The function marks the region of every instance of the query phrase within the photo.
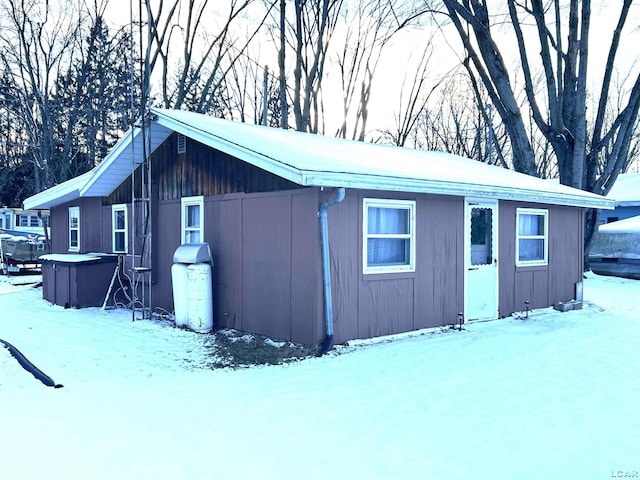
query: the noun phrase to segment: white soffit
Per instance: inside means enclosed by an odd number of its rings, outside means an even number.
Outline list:
[[[136,127],[128,131],[96,169],[96,173],[79,192],[81,197],[100,197],[109,195],[129,177],[131,176],[132,170],[142,163],[143,155],[142,129]],[[152,122],[149,128],[145,129],[148,139],[149,154],[161,145],[171,134],[171,130]]]
[[[95,169],[43,191],[24,200],[23,207],[26,210],[44,209],[77,199],[80,195],[80,190],[85,184],[95,173]]]

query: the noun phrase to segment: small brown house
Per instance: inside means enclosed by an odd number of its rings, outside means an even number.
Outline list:
[[[186,242],[208,242],[213,256],[213,310],[215,327],[229,327],[315,345],[332,336],[335,343],[457,323],[461,312],[465,321],[503,317],[524,309],[545,307],[574,299],[583,274],[583,208],[613,208],[613,200],[453,155],[363,143],[222,120],[184,111],[152,109],[143,129],[133,128],[94,171],[26,199],[25,209],[51,208],[52,252],[58,254],[97,252],[122,255],[123,265],[140,264],[149,251],[153,307],[173,311],[171,269],[175,248]],[[137,186],[132,190],[132,171],[150,174],[148,201]],[[144,151],[149,152],[150,162],[142,164]],[[140,197],[149,214],[136,202]]]

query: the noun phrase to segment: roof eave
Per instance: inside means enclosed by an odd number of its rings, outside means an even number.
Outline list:
[[[95,192],[96,188],[103,176],[116,161],[126,148],[130,148],[131,143],[140,134],[140,129],[132,126],[116,144],[111,151],[96,168],[96,173],[81,189],[79,193],[81,197],[88,196],[105,196],[102,191],[100,192]],[[110,191],[107,195],[111,193]]]
[[[615,202],[604,197],[592,196],[586,193],[586,195],[545,192],[534,190],[515,190],[507,187],[491,186],[432,180],[405,178],[394,178],[365,175],[352,175],[346,176],[342,174],[318,172],[308,172],[303,175],[302,184],[306,186],[338,187],[437,194],[467,197],[481,197],[546,204],[554,204],[590,208],[615,209]]]
[[[80,197],[80,190],[85,183],[94,176],[95,170],[92,170],[77,177],[75,177],[60,184],[43,191],[28,198],[23,201],[23,209],[28,210],[47,209],[76,199]]]

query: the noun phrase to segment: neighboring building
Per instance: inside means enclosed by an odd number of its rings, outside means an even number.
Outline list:
[[[595,237],[589,253],[589,263],[591,269],[595,274],[616,276],[636,279],[640,279],[640,215],[621,220],[607,223],[599,226],[598,233]]]
[[[44,226],[49,226],[49,210],[27,210],[16,208],[0,207],[0,230],[16,235],[38,235],[40,236],[45,234]]]
[[[619,174],[618,177],[607,197],[608,198],[615,201],[615,210],[602,210],[600,216],[600,223],[603,224],[614,222],[636,216],[640,215],[640,173]]]
[[[152,109],[149,127],[128,132],[96,170],[27,199],[24,208],[51,208],[53,254],[111,252],[131,258],[134,235],[149,230],[151,234],[135,244],[136,266],[150,245],[154,306],[173,311],[171,268],[174,250],[184,242],[209,242],[213,256],[213,301],[215,327],[230,327],[309,344],[318,344],[333,334],[335,343],[457,323],[462,313],[464,321],[500,318],[529,308],[539,308],[574,299],[583,277],[583,208],[614,208],[613,200],[453,155],[351,141],[222,120],[184,111]],[[144,136],[151,155],[151,201],[149,217],[133,206],[131,183],[132,159],[139,166]],[[323,220],[329,228],[323,236]]]

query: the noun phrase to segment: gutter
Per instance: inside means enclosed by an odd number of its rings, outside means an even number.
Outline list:
[[[320,209],[317,215],[320,220],[323,276],[324,307],[325,327],[325,337],[316,356],[323,356],[333,345],[333,311],[331,291],[331,281],[330,258],[328,228],[327,211],[331,206],[343,201],[345,197],[345,188],[341,187],[337,191],[337,196],[333,199],[321,205]]]

